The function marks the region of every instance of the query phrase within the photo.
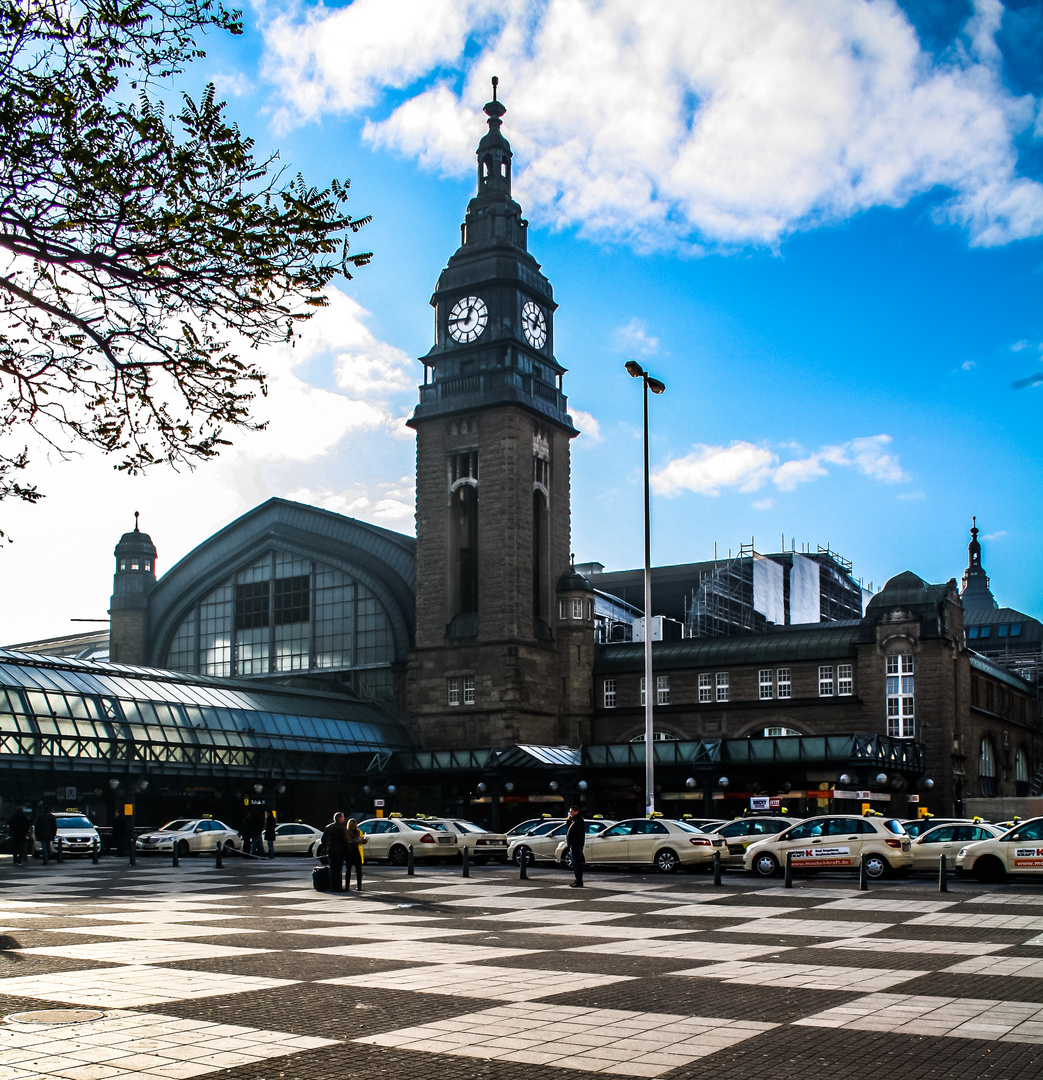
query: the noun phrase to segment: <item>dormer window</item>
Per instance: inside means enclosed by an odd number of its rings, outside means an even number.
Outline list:
[[[130,568],[132,571],[136,571],[140,569],[140,564],[138,559],[132,559],[130,564]]]
[[[152,564],[150,559],[146,559],[144,563],[144,570],[147,572],[151,572],[152,568]]]

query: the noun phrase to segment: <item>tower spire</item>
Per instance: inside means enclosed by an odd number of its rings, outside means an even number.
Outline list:
[[[980,531],[976,525],[976,516],[972,516],[971,539],[968,545],[968,564],[963,577],[960,593],[965,611],[993,610],[998,606],[991,592],[989,579],[981,564],[982,549],[978,537]]]

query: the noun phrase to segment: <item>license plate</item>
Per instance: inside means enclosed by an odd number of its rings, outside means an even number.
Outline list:
[[[449,837],[438,837],[438,843],[443,844],[450,844],[455,843],[453,839]]]

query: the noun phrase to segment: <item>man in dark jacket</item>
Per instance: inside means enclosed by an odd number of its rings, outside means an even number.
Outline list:
[[[44,808],[37,817],[34,824],[34,831],[35,839],[41,843],[44,865],[50,862],[50,846],[57,837],[57,820],[52,812],[48,809]]]
[[[323,838],[329,859],[330,881],[330,891],[346,891],[344,884],[345,869],[348,855],[349,839],[344,814],[339,812],[335,814],[333,822],[324,829]]]
[[[575,880],[569,887],[583,887],[583,870],[585,859],[583,851],[586,832],[585,822],[578,807],[572,806],[568,813],[568,822],[566,834],[566,845],[571,857]]]
[[[30,822],[28,816],[21,809],[17,809],[8,823],[15,864],[22,864],[26,858],[26,843],[30,830]]]

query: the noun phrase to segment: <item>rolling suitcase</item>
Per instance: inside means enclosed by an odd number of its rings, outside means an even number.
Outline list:
[[[329,891],[330,887],[330,871],[328,866],[324,865],[316,865],[312,872],[313,888],[317,891]]]

